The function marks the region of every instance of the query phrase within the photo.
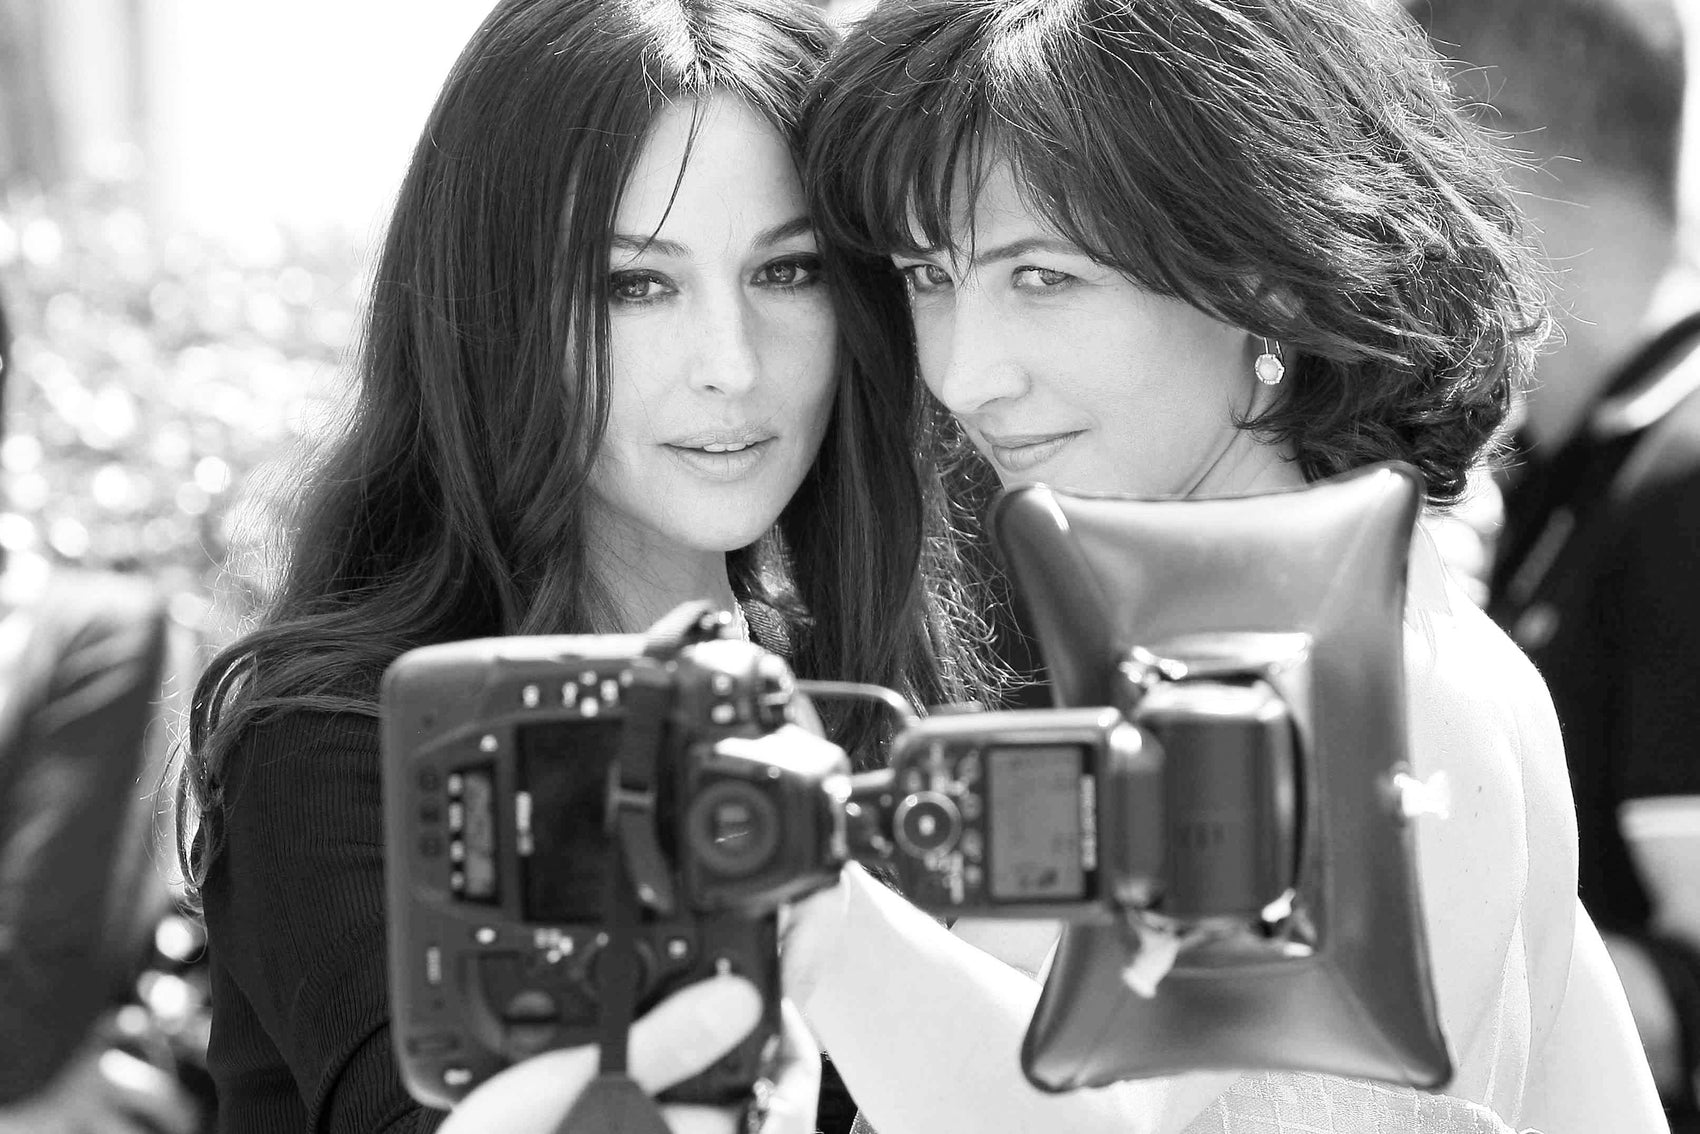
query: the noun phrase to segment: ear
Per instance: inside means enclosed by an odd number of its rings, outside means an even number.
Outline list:
[[[1261,309],[1269,312],[1275,324],[1289,326],[1298,322],[1303,313],[1303,303],[1301,298],[1290,286],[1283,284],[1269,284],[1258,278],[1252,285],[1253,302]]]

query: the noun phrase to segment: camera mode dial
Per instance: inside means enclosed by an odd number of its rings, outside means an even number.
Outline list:
[[[924,859],[949,852],[956,846],[962,834],[962,818],[956,803],[946,795],[932,791],[921,791],[909,795],[898,804],[893,816],[893,834],[900,847],[912,855]]]

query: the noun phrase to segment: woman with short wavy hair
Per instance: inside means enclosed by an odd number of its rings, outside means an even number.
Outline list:
[[[886,334],[913,344],[912,370],[1000,482],[1170,498],[1275,492],[1386,459],[1420,469],[1434,509],[1455,502],[1494,438],[1548,328],[1542,294],[1494,148],[1459,116],[1438,58],[1390,0],[885,0],[851,33],[819,79],[807,127],[805,175],[822,235],[859,253],[858,303],[894,316]],[[1021,1080],[1017,1052],[1033,1005],[1052,926],[1025,934],[959,923],[955,938],[852,871],[844,889],[808,900],[788,942],[787,984],[880,1134],[998,1131],[1490,1130],[1532,1124],[1547,1132],[1663,1128],[1644,1063],[1597,935],[1576,904],[1576,832],[1560,737],[1545,688],[1528,662],[1447,576],[1428,538],[1412,546],[1405,655],[1411,751],[1420,776],[1447,773],[1457,802],[1451,820],[1418,831],[1418,859],[1440,1008],[1458,1071],[1445,1096],[1426,1097],[1309,1075],[1212,1073],[1046,1097]]]

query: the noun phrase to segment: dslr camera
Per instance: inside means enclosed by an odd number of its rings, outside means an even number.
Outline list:
[[[936,716],[904,728],[892,744],[889,771],[858,777],[852,799],[854,855],[889,860],[910,900],[942,916],[1053,918],[1065,924],[1022,1048],[1022,1068],[1033,1085],[1053,1092],[1209,1068],[1302,1070],[1436,1088],[1452,1074],[1430,982],[1411,824],[1440,794],[1413,776],[1407,752],[1403,668],[1406,569],[1423,487],[1414,469],[1390,462],[1289,492],[1234,499],[1151,500],[1024,487],[1003,494],[993,513],[995,539],[1049,673],[1056,709]]]
[[[942,916],[1053,918],[1066,923],[1022,1048],[1021,1069],[1037,1088],[1058,1091],[1210,1068],[1301,1070],[1435,1088],[1452,1073],[1432,991],[1409,821],[1420,811],[1406,751],[1403,670],[1405,571],[1423,485],[1410,467],[1387,463],[1294,491],[1240,499],[1146,500],[1021,487],[998,500],[995,538],[1047,667],[1056,709],[904,717],[884,770],[851,776],[843,752],[806,727],[799,693],[900,699],[889,690],[795,681],[781,660],[723,634],[725,617],[687,606],[649,635],[495,639],[429,647],[400,657],[385,677],[382,708],[395,1042],[414,1097],[445,1107],[507,1063],[546,1048],[605,1040],[606,1024],[623,1020],[610,974],[636,963],[639,1007],[717,970],[743,973],[765,994],[766,1023],[717,1067],[668,1094],[677,1101],[730,1102],[748,1091],[778,1030],[777,906],[833,882],[848,857],[889,865],[911,901]]]
[[[516,637],[457,642],[411,650],[389,668],[381,690],[393,1031],[406,1085],[417,1099],[445,1109],[504,1066],[540,1051],[602,1040],[611,993],[605,981],[636,969],[635,1011],[698,979],[723,971],[743,975],[761,990],[768,1008],[762,1026],[718,1064],[667,1093],[670,1101],[718,1104],[742,1098],[760,1074],[780,1028],[776,912],[781,904],[834,881],[846,855],[844,806],[850,787],[844,752],[795,722],[795,685],[784,661],[726,633],[727,617],[696,603],[679,609],[647,636]],[[622,902],[633,909],[626,957],[610,927]]]
[[[1243,681],[1201,680],[1143,688],[1131,685],[1128,711],[1111,707],[968,714],[927,719],[900,733],[892,748],[890,782],[858,793],[863,801],[874,795],[878,852],[893,865],[906,897],[940,915],[1114,922],[1128,910],[1159,911],[1171,918],[1257,917],[1291,891],[1296,881],[1299,814],[1296,740],[1290,708],[1270,684],[1254,677]]]

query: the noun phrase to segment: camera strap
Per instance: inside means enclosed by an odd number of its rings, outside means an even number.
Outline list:
[[[611,766],[606,822],[613,844],[604,886],[604,941],[595,962],[599,1017],[600,1064],[598,1077],[587,1087],[558,1129],[556,1134],[667,1134],[668,1128],[655,1101],[632,1079],[627,1070],[629,1031],[635,1018],[642,975],[637,950],[637,929],[644,906],[664,915],[672,912],[675,900],[670,873],[659,848],[657,828],[658,756],[664,744],[673,694],[672,676],[664,668],[684,645],[718,636],[722,623],[709,603],[685,603],[658,622],[649,633],[642,659],[630,669],[624,695],[626,719],[618,754]]]
[[[673,697],[672,677],[656,662],[641,658],[629,671],[624,696],[626,716],[616,760],[611,764],[607,820],[609,831],[620,854],[624,901],[636,899],[664,917],[673,914],[675,903],[671,873],[660,848],[657,811],[659,789],[657,759],[665,740]]]
[[[645,906],[664,917],[673,913],[676,901],[671,872],[660,849],[657,826],[658,790],[658,757],[664,748],[675,696],[671,662],[685,646],[718,637],[730,621],[708,602],[696,601],[682,604],[661,619],[648,631],[643,658],[637,659],[624,677],[626,715],[617,760],[612,764],[607,823],[611,834],[624,855],[627,886]]]
[[[589,1084],[558,1128],[556,1134],[667,1134],[668,1128],[656,1102],[631,1077],[627,1069],[629,1030],[634,1018],[640,977],[634,930],[638,911],[620,854],[611,855],[606,896],[605,930],[609,938],[596,958],[597,988],[600,1004],[600,1064],[598,1077]]]
[[[640,909],[623,852],[609,854],[604,893],[604,929],[607,939],[597,955],[594,967],[599,1008],[600,1073],[583,1092],[558,1129],[556,1134],[667,1134],[668,1128],[655,1101],[630,1076],[627,1069],[629,1029],[635,1017],[641,977],[636,934]]]

